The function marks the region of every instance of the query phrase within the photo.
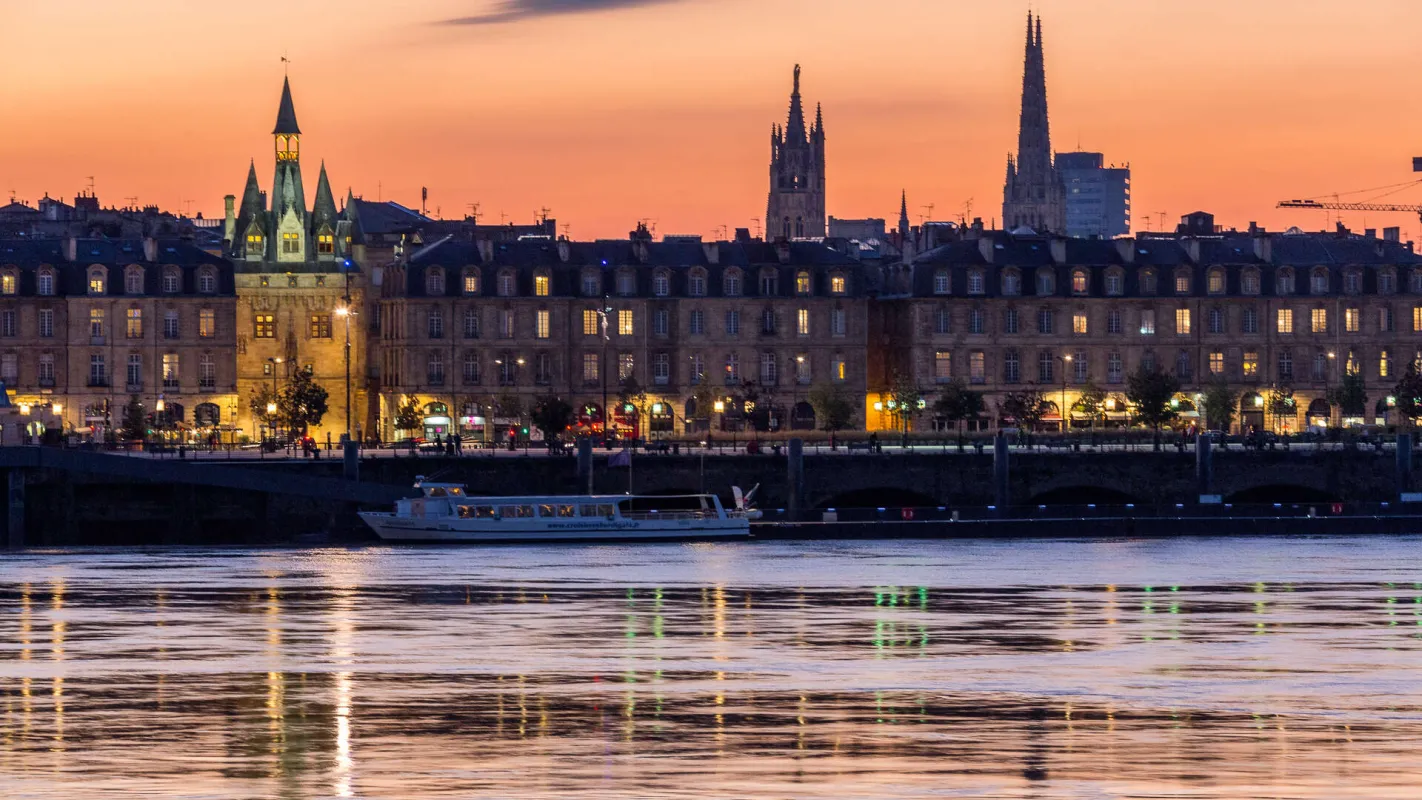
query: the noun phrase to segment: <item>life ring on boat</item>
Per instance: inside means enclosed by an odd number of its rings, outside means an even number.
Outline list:
[[[1332,513],[1335,515],[1339,515],[1343,513],[1343,503],[1333,503],[1332,506]]]
[[[909,508],[905,508],[901,510],[901,516],[903,520],[908,521],[912,521],[914,518],[914,513],[913,509]]]

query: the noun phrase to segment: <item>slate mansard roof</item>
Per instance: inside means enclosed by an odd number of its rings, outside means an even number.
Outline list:
[[[1241,280],[1247,268],[1257,271],[1260,295],[1278,295],[1275,283],[1284,268],[1293,269],[1296,295],[1312,295],[1308,281],[1317,269],[1327,271],[1330,295],[1343,292],[1343,272],[1356,269],[1362,277],[1361,294],[1377,293],[1377,274],[1390,268],[1396,276],[1396,290],[1405,291],[1410,286],[1405,274],[1422,267],[1422,258],[1404,243],[1342,233],[1294,234],[1230,234],[1208,237],[1148,237],[1109,240],[1087,239],[1059,239],[994,232],[979,238],[951,242],[924,253],[911,262],[909,278],[912,296],[944,296],[936,290],[940,273],[949,274],[949,296],[1003,297],[1002,275],[1015,269],[1022,279],[1018,296],[1038,297],[1035,276],[1046,269],[1055,277],[1051,297],[1083,296],[1071,288],[1072,273],[1085,268],[1089,280],[1085,296],[1105,296],[1105,276],[1115,267],[1124,283],[1118,297],[1212,296],[1205,277],[1214,269],[1224,270],[1226,295],[1243,294]],[[1189,293],[1175,293],[1172,279],[1182,270],[1191,277]],[[968,293],[968,275],[978,269],[984,276],[982,292]],[[1157,282],[1156,292],[1143,292],[1144,277],[1151,274]]]
[[[131,266],[144,267],[144,294],[160,295],[162,275],[169,268],[176,267],[182,272],[181,294],[197,294],[197,272],[203,268],[211,269],[217,280],[216,292],[209,296],[236,296],[233,266],[230,261],[214,256],[183,239],[53,239],[25,240],[0,240],[0,270],[17,269],[20,277],[18,295],[36,294],[35,276],[43,266],[56,270],[58,279],[55,289],[56,295],[88,295],[88,270],[96,265],[107,269],[106,295],[125,295],[124,269]],[[153,259],[149,260],[148,245],[152,248]]]
[[[546,270],[552,280],[550,297],[582,297],[581,278],[588,269],[599,272],[605,292],[616,294],[616,274],[631,268],[637,283],[636,296],[653,296],[653,276],[664,271],[670,281],[668,297],[688,297],[688,278],[694,268],[705,271],[705,297],[723,297],[725,276],[732,268],[742,271],[741,297],[761,297],[760,275],[770,269],[778,276],[778,297],[794,297],[796,272],[810,271],[813,296],[829,296],[831,277],[837,273],[849,279],[845,296],[862,296],[868,287],[862,263],[816,241],[796,241],[779,245],[762,241],[702,243],[691,239],[674,239],[652,242],[617,240],[573,242],[532,239],[504,242],[475,243],[450,239],[433,243],[412,254],[405,265],[405,294],[414,297],[426,296],[426,270],[437,267],[446,270],[445,296],[464,296],[458,277],[465,268],[477,268],[481,272],[480,295],[497,295],[496,276],[506,268],[513,268],[518,279],[517,296],[531,296],[534,271]]]

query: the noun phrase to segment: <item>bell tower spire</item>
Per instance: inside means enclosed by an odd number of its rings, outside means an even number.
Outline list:
[[[808,132],[800,88],[801,67],[797,64],[794,68],[792,90],[787,121],[783,128],[772,128],[772,149],[770,169],[770,188],[765,227],[767,239],[818,238],[826,235],[825,133],[822,109],[817,104],[813,126]]]
[[[1037,232],[1063,232],[1065,228],[1065,192],[1056,169],[1051,145],[1043,45],[1042,20],[1028,13],[1024,60],[1018,149],[1014,157],[1009,157],[1006,183],[1004,189],[1003,224],[1005,229],[1029,228]]]

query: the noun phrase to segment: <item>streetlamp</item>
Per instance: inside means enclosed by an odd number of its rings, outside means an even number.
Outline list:
[[[796,418],[798,403],[798,389],[800,384],[801,372],[805,363],[805,356],[802,354],[796,354],[792,360],[792,405],[790,411],[790,428],[792,431],[796,429]]]
[[[1333,398],[1330,397],[1331,391],[1331,380],[1334,373],[1336,358],[1336,352],[1330,351],[1326,353],[1328,361],[1326,365],[1325,380],[1325,394],[1324,399],[1329,405],[1329,417],[1327,426],[1332,428],[1333,420]],[[1340,408],[1340,419],[1341,417],[1341,406]]]
[[[1060,414],[1063,435],[1067,433],[1069,417],[1066,402],[1067,373],[1069,367],[1073,361],[1073,356],[1069,354],[1057,357],[1062,364],[1062,381]]]
[[[277,375],[279,366],[286,361],[281,357],[268,357],[267,360],[271,366],[270,370],[272,378],[272,396],[274,401],[276,397],[278,389],[277,384],[278,379]],[[267,403],[267,412],[271,422],[270,426],[274,440],[277,435],[277,429],[275,417],[276,406],[274,402]]]
[[[350,317],[352,313],[349,306],[350,300],[348,295],[342,299],[345,304],[337,308],[335,312],[344,322],[344,342],[343,353],[344,359],[345,403],[345,440],[349,442],[351,434],[351,358]]]

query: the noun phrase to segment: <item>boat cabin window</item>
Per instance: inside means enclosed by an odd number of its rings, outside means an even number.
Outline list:
[[[565,504],[557,506],[557,517],[576,517],[576,506],[569,504]]]
[[[538,506],[538,516],[546,518],[550,518],[555,516],[555,510],[553,505],[547,504],[542,504]]]
[[[501,517],[508,518],[530,518],[534,516],[534,510],[532,505],[511,505],[509,506],[503,506],[498,509]]]
[[[580,514],[584,517],[612,517],[614,514],[614,506],[611,504],[585,504],[580,507]]]
[[[445,497],[446,493],[445,489],[441,487],[434,487],[429,490],[428,497]]]
[[[462,505],[458,507],[458,517],[464,519],[474,518],[477,519],[493,519],[495,516],[495,508],[491,506],[474,506]]]

